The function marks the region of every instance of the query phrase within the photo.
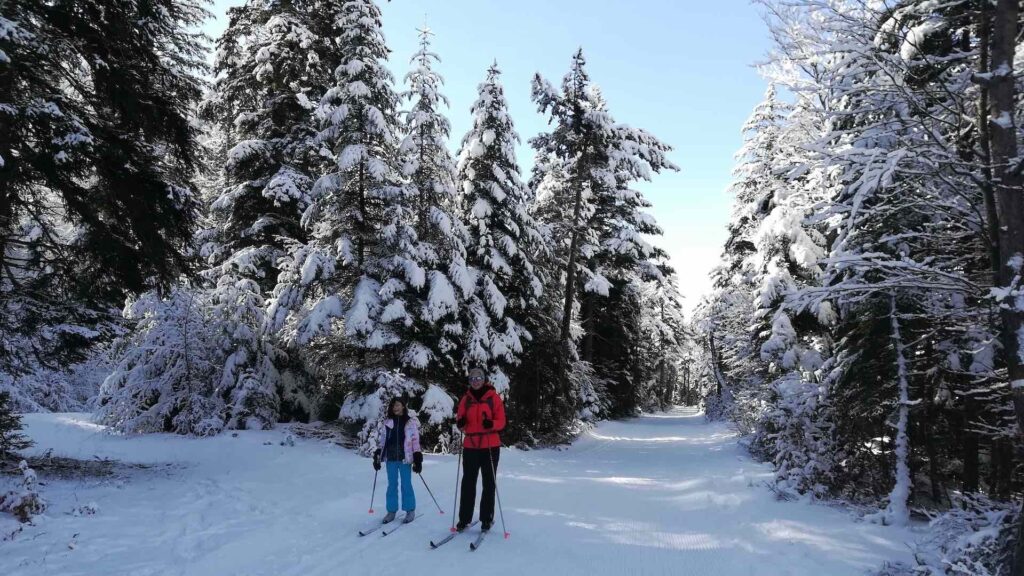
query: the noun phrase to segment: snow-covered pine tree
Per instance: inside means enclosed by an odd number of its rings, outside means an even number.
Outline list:
[[[382,34],[379,8],[370,0],[350,0],[342,3],[337,16],[341,36],[336,40],[341,59],[334,73],[334,81],[318,105],[320,154],[331,158],[327,171],[313,185],[313,201],[304,213],[302,222],[309,236],[307,244],[295,247],[283,267],[282,275],[269,308],[273,329],[284,329],[289,339],[301,345],[330,332],[334,320],[343,318],[356,296],[356,291],[373,259],[373,252],[381,242],[380,233],[388,219],[388,204],[409,194],[402,184],[398,161],[398,97],[394,90],[394,78],[385,66],[389,52]],[[343,327],[346,332],[361,330],[366,314]],[[359,297],[376,294],[375,287]]]
[[[611,414],[633,414],[650,401],[644,385],[649,367],[641,364],[639,351],[648,344],[642,338],[644,309],[641,305],[646,282],[671,283],[672,270],[666,263],[668,253],[646,240],[663,234],[653,216],[645,211],[653,205],[633,186],[636,182],[649,180],[652,173],[678,169],[665,156],[672,149],[645,131],[620,124],[615,126],[609,148],[616,185],[598,197],[594,219],[599,225],[599,245],[591,258],[595,267],[609,284],[607,298],[603,298],[599,283],[596,288],[589,287],[581,297],[581,312],[585,335],[582,342],[582,358],[595,365],[596,372],[609,382],[607,389]],[[595,101],[603,101],[600,91],[594,86]]]
[[[537,75],[533,82],[533,98],[541,112],[550,114],[553,129],[530,140],[538,155],[531,183],[538,192],[537,213],[561,241],[555,248],[560,272],[555,277],[562,300],[560,347],[570,358],[576,355],[576,335],[582,339],[581,361],[592,362],[600,356],[603,365],[596,370],[599,379],[613,387],[615,413],[632,413],[636,408],[628,363],[630,346],[621,339],[636,334],[638,311],[636,304],[637,286],[626,288],[630,281],[660,278],[666,270],[657,262],[665,257],[664,252],[648,243],[642,236],[662,233],[651,216],[642,211],[650,205],[640,192],[630,187],[638,180],[649,180],[652,173],[677,169],[665,156],[671,148],[645,131],[614,123],[600,90],[589,81],[582,49],[575,54],[560,91]],[[613,349],[596,351],[595,342],[612,343]],[[572,325],[578,313],[580,322],[579,332],[573,335]],[[602,329],[609,330],[611,338],[598,336]]]
[[[467,297],[472,294],[472,277],[466,267],[466,230],[456,211],[455,165],[448,148],[450,124],[443,111],[448,101],[442,93],[443,79],[432,67],[440,58],[430,50],[430,29],[421,28],[420,33],[420,48],[411,59],[413,67],[405,77],[409,89],[404,94],[410,105],[404,116],[404,138],[400,146],[403,174],[410,185],[412,217],[416,238],[411,258],[424,272],[425,280],[421,286],[410,286],[406,302],[412,321],[411,326],[399,329],[403,340],[417,342],[423,347],[419,350],[409,349],[401,360],[405,372],[424,381],[432,381],[444,388],[461,387],[462,361],[460,348],[463,332],[459,319]],[[431,419],[437,421],[449,415],[432,414]]]
[[[313,111],[332,83],[333,73],[339,59],[331,38],[316,35],[311,20],[331,17],[319,11],[315,0],[254,0],[230,11],[230,24],[219,42],[214,94],[204,105],[205,115],[225,132],[228,146],[223,186],[211,207],[217,236],[205,245],[203,253],[212,269],[208,277],[231,275],[255,280],[266,294],[277,284],[278,264],[288,247],[306,239],[299,219],[309,204],[313,183],[324,164],[314,139],[318,131]]]
[[[949,123],[956,115],[948,111],[966,104],[947,100],[970,89],[970,49],[957,44],[956,22],[964,22],[963,6],[935,10],[909,4],[891,14],[868,10],[860,13],[862,24],[847,25],[845,34],[872,55],[835,66],[837,77],[831,107],[843,116],[831,145],[832,164],[842,168],[844,187],[834,200],[830,221],[838,225],[826,268],[825,288],[839,309],[837,352],[846,352],[847,361],[836,367],[848,372],[832,392],[835,404],[845,406],[835,421],[852,475],[843,480],[863,483],[879,456],[855,447],[859,439],[879,436],[878,428],[887,429],[893,461],[891,472],[878,479],[876,491],[889,494],[885,521],[905,522],[909,497],[941,499],[940,452],[953,448],[948,457],[960,458],[959,450],[936,439],[961,415],[948,411],[956,394],[963,403],[975,377],[961,369],[979,349],[965,328],[987,323],[983,290],[975,283],[986,252],[979,233],[984,227],[976,206],[983,205],[983,191],[963,169],[963,135]],[[908,488],[921,482],[908,477],[916,462],[928,462],[928,492]],[[889,335],[887,349],[873,356],[867,351],[879,345],[869,340],[883,333]],[[881,382],[871,383],[866,374],[875,374]]]
[[[695,310],[690,323],[695,335],[695,339],[699,347],[696,357],[695,376],[699,383],[699,388],[703,389],[702,403],[709,419],[716,420],[733,417],[729,412],[732,404],[731,388],[725,374],[731,366],[721,352],[720,333],[738,333],[739,331],[725,322],[734,315],[726,315],[729,305],[729,299],[722,297],[723,293],[716,285],[716,290],[702,298]],[[715,278],[716,270],[712,270],[712,278]],[[749,298],[743,298],[743,302],[749,302]],[[742,433],[750,433],[741,427]]]
[[[444,321],[457,310],[457,295],[447,277],[450,254],[439,255],[436,271],[424,267],[429,260],[417,233],[416,190],[403,175],[399,105],[393,77],[386,67],[389,50],[384,42],[379,9],[371,0],[347,0],[341,5],[337,22],[341,60],[334,74],[334,84],[323,97],[319,107],[321,152],[332,159],[330,168],[313,186],[313,202],[302,217],[310,240],[292,251],[270,304],[270,327],[283,330],[290,342],[309,347],[320,376],[339,385],[335,391],[344,397],[340,416],[363,427],[359,435],[365,450],[372,450],[375,439],[373,432],[390,396],[401,395],[439,412],[430,419],[437,424],[452,412],[435,386],[409,375],[427,373],[430,367],[439,365],[443,341],[422,340],[423,326]],[[427,221],[428,227],[443,231],[441,222]]]
[[[508,111],[497,63],[488,68],[486,79],[478,86],[478,96],[471,109],[474,124],[463,138],[458,158],[458,174],[460,215],[468,230],[467,259],[475,274],[474,290],[467,315],[464,364],[487,366],[491,382],[502,392],[509,387],[511,372],[519,363],[528,341],[532,338],[527,326],[542,293],[542,284],[535,269],[534,260],[543,240],[528,210],[531,198],[520,177],[520,172],[515,156],[515,147],[519,139]]]
[[[451,132],[450,122],[442,110],[450,105],[448,99],[441,91],[445,80],[433,67],[441,58],[431,50],[431,37],[435,34],[428,27],[417,29],[421,46],[409,61],[413,68],[404,76],[408,88],[401,96],[409,102],[409,110],[404,112],[404,136],[401,146],[405,163],[403,171],[416,189],[416,229],[421,241],[448,244],[442,238],[454,235],[458,231],[456,225],[448,226],[432,222],[447,214],[439,214],[431,208],[437,207],[446,212],[456,208],[455,180],[455,164],[446,144]]]
[[[196,211],[192,178],[197,168],[195,134],[188,115],[200,93],[204,51],[199,34],[193,32],[207,14],[194,0],[159,0],[143,3],[80,2],[72,5],[21,1],[4,3],[0,39],[0,303],[0,328],[6,341],[18,342],[16,354],[6,345],[0,355],[0,388],[71,379],[71,367],[81,362],[85,346],[110,338],[117,328],[110,308],[120,306],[125,294],[172,281],[185,267],[185,242],[190,238]],[[73,407],[74,399],[40,397],[30,392],[21,396],[26,407]],[[60,365],[63,378],[47,378],[41,365]]]
[[[789,4],[775,14],[779,53],[772,79],[797,96],[793,111],[782,123],[782,185],[756,235],[752,288],[735,287],[771,325],[757,329],[761,353],[752,366],[738,365],[727,355],[717,355],[725,373],[761,368],[771,377],[761,422],[766,455],[775,461],[782,486],[819,495],[838,494],[884,504],[883,521],[904,522],[908,505],[928,506],[943,500],[943,487],[956,482],[980,490],[978,453],[988,441],[990,490],[1002,485],[1003,440],[996,431],[1008,426],[1008,394],[997,385],[1000,365],[992,347],[998,331],[986,298],[994,276],[990,246],[994,233],[983,210],[991,191],[985,187],[987,164],[982,146],[985,119],[973,76],[987,69],[971,35],[977,13],[963,5],[934,6],[911,2],[885,7],[854,2],[825,5],[810,2]],[[729,303],[723,298],[710,305],[708,355],[716,356],[714,327],[721,328]],[[802,259],[793,249],[802,233],[812,240]],[[824,248],[823,257],[813,258],[815,245]]]
[[[718,349],[728,367],[726,373],[730,380],[730,396],[742,404],[758,401],[766,390],[765,364],[760,357],[759,330],[750,329],[758,303],[755,297],[758,272],[758,231],[771,210],[770,203],[780,188],[786,185],[780,169],[783,151],[779,141],[788,106],[777,100],[775,85],[770,85],[765,95],[743,127],[744,143],[736,156],[739,162],[733,172],[733,182],[730,188],[735,199],[721,264],[713,271],[714,299],[722,304],[716,325]],[[749,407],[739,407],[746,412]]]
[[[265,332],[263,313],[257,309],[277,282],[288,251],[306,241],[300,218],[311,202],[312,184],[325,165],[316,138],[319,131],[313,111],[333,82],[333,73],[341,58],[323,21],[333,22],[338,3],[313,0],[255,0],[230,11],[230,25],[219,41],[215,91],[203,108],[204,116],[214,124],[227,149],[223,176],[211,208],[211,221],[202,251],[209,267],[203,274],[213,286],[214,316],[225,319],[221,330],[232,348],[217,393],[230,402],[229,426],[270,426],[282,417],[307,417],[311,414],[309,378],[299,361],[300,351],[293,346],[286,355]],[[278,369],[289,371],[284,379]],[[234,404],[244,398],[245,406]]]
[[[20,416],[16,411],[10,393],[3,391],[0,395],[0,465],[21,450],[31,447],[32,443],[22,432],[22,425]]]
[[[210,311],[214,310],[209,291],[176,286],[163,298],[150,291],[126,305],[125,318],[136,322],[135,330],[114,344],[117,364],[100,388],[95,415],[98,421],[126,433],[173,432],[182,434],[213,435],[224,429],[226,408],[224,399],[214,393],[229,352],[222,344],[216,322],[211,322]]]
[[[639,320],[633,353],[633,370],[637,383],[634,401],[639,408],[646,410],[663,410],[674,404],[680,395],[681,376],[687,344],[687,337],[682,305],[682,297],[678,291],[676,276],[672,274],[657,280],[646,281],[638,284]]]
[[[562,303],[559,338],[565,354],[576,357],[577,353],[572,327],[581,285],[590,285],[590,280],[599,274],[587,266],[586,256],[599,244],[598,231],[591,221],[596,209],[597,188],[613,182],[607,143],[611,139],[612,121],[603,108],[603,101],[594,100],[582,50],[578,50],[573,58],[569,73],[563,78],[561,91],[536,74],[533,80],[533,99],[541,113],[550,115],[549,123],[554,125],[551,131],[537,135],[529,141],[536,152],[536,161],[530,184],[537,194],[535,211],[540,221],[551,228],[552,237],[560,240],[555,250],[559,261],[558,295]],[[593,287],[607,289],[607,282],[599,280]]]
[[[283,418],[282,403],[297,404],[302,416],[308,417],[312,412],[312,408],[304,396],[292,386],[286,395],[284,382],[277,364],[283,364],[286,357],[283,351],[276,349],[263,330],[265,319],[264,299],[255,280],[226,275],[219,277],[217,286],[210,291],[208,304],[211,308],[210,324],[215,330],[212,336],[224,361],[214,394],[225,402],[225,427],[235,429],[268,429]]]
[[[827,438],[815,436],[819,427],[828,428],[816,420],[828,404],[821,398],[820,373],[831,342],[826,329],[835,321],[832,305],[826,299],[804,309],[789,307],[789,301],[802,290],[818,288],[822,281],[821,259],[825,256],[827,242],[814,212],[820,201],[836,189],[834,179],[821,167],[810,167],[805,147],[822,133],[821,114],[804,98],[798,98],[793,107],[783,107],[788,113],[785,127],[762,126],[766,137],[775,139],[772,143],[762,141],[768,153],[753,161],[754,167],[768,170],[763,177],[763,213],[751,236],[757,250],[747,258],[752,282],[751,302],[752,316],[747,322],[754,359],[746,359],[745,366],[762,363],[735,392],[735,409],[756,433],[753,445],[775,455],[781,471],[787,469],[778,438],[799,434],[805,428],[808,447],[813,449],[803,467],[813,469],[810,458],[828,459]]]

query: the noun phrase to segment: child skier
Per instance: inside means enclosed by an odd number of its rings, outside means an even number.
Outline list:
[[[383,519],[384,524],[393,521],[399,508],[399,478],[401,482],[401,499],[402,509],[405,513],[403,522],[408,523],[414,521],[416,504],[412,481],[412,473],[420,473],[422,469],[422,457],[417,420],[409,415],[404,401],[400,398],[393,398],[390,403],[387,416],[380,428],[378,439],[379,448],[373,454],[373,468],[380,471],[382,460],[386,463],[388,483],[386,497],[387,514]]]

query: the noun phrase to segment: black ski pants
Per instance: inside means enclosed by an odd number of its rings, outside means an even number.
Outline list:
[[[476,488],[478,475],[482,475],[483,492],[481,496],[479,520],[483,523],[492,523],[494,518],[495,490],[495,474],[498,464],[500,447],[477,449],[463,448],[463,461],[464,471],[461,486],[461,493],[459,515],[459,522],[467,526],[472,520],[476,497]]]

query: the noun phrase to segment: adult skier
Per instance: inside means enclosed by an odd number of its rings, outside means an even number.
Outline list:
[[[499,432],[505,428],[506,420],[504,404],[492,385],[487,382],[484,370],[475,367],[468,373],[469,387],[459,402],[456,414],[456,425],[464,432],[463,449],[463,461],[464,471],[461,487],[461,495],[457,530],[462,531],[471,523],[474,511],[478,475],[482,475],[483,492],[481,496],[479,518],[483,532],[489,530],[493,523],[495,499],[495,475],[499,460],[501,441]]]

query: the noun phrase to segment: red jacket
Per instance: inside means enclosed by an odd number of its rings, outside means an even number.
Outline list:
[[[471,389],[466,392],[459,401],[456,415],[457,421],[465,417],[464,434],[464,448],[479,449],[501,447],[501,441],[498,432],[504,429],[506,422],[505,410],[503,401],[492,386],[486,384],[483,388],[484,392],[479,401],[474,396]],[[484,419],[489,419],[494,423],[490,429],[484,428],[483,423]]]

